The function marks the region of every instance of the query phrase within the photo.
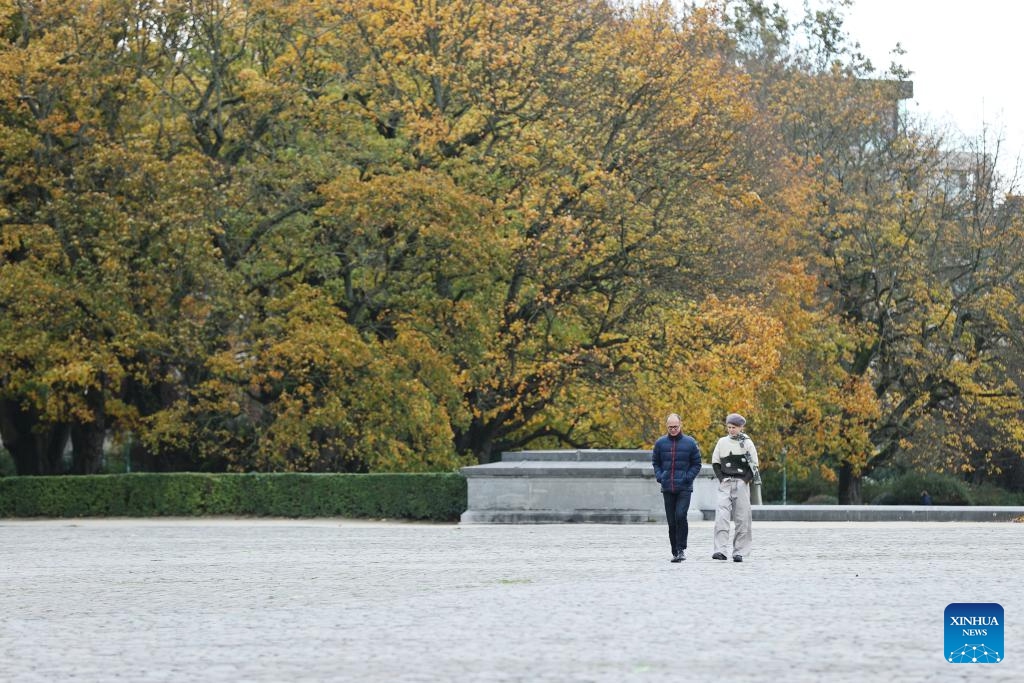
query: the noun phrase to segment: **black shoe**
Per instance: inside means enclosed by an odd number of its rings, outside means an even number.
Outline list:
[[[685,560],[685,555],[683,551],[677,551],[673,556],[670,562],[677,563]]]
[[[733,556],[733,561],[736,562],[742,562],[743,560],[742,556],[738,554],[737,554]],[[721,559],[725,559],[724,557]]]
[[[727,560],[726,556],[722,553],[718,552],[718,553],[713,553],[712,558],[716,560]]]

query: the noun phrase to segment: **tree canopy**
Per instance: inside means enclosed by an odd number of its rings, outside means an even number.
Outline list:
[[[119,444],[148,469],[348,471],[446,470],[521,447],[644,447],[670,411],[705,444],[715,438],[727,411],[747,413],[769,469],[784,446],[794,469],[838,478],[843,501],[857,502],[862,476],[903,462],[933,469],[997,473],[1020,464],[1021,209],[986,149],[954,147],[897,107],[908,73],[874,70],[842,31],[841,3],[791,26],[779,12],[755,0],[679,10],[664,2],[623,5],[605,0],[430,0],[0,1],[0,433],[21,474],[98,471],[106,451]]]

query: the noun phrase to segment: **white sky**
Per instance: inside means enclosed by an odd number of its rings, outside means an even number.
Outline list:
[[[985,126],[990,148],[998,137],[1002,137],[998,167],[1007,177],[1013,174],[1018,158],[1024,158],[1024,41],[1024,3],[1018,0],[855,0],[853,6],[845,10],[845,29],[879,71],[885,70],[892,61],[891,50],[898,42],[907,53],[896,60],[913,73],[914,97],[908,107],[910,112],[927,119],[939,128],[947,127],[971,138],[978,137]],[[803,0],[770,0],[787,9],[795,24],[803,15]],[[809,0],[813,10],[824,4],[818,0]]]

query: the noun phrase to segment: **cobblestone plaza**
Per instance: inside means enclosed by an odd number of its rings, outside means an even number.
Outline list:
[[[711,560],[712,522],[692,523],[687,562],[670,564],[666,529],[662,524],[445,525],[333,520],[176,519],[0,520],[0,679],[15,681],[763,681],[1024,681],[1023,526],[1014,523],[754,522],[754,553],[741,564]],[[953,602],[997,602],[1005,609],[1005,660],[997,664],[949,664],[944,659],[943,610]]]

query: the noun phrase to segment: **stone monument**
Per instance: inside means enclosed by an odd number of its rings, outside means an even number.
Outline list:
[[[500,462],[461,468],[468,485],[468,507],[461,517],[461,523],[542,523],[565,522],[630,523],[665,521],[664,503],[651,466],[651,450],[611,450],[595,449],[504,452]],[[715,478],[710,464],[705,463],[695,484],[688,517],[692,521],[714,518],[715,500]]]

